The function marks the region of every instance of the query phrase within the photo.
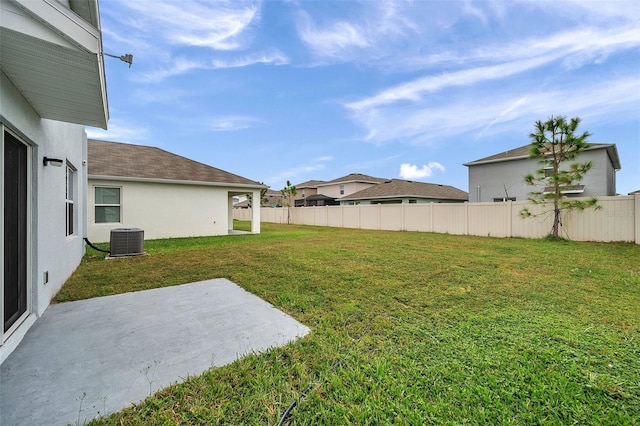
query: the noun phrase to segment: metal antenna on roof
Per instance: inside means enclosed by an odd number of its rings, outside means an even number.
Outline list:
[[[129,64],[129,68],[131,67],[133,60],[133,55],[131,54],[125,54],[121,56],[118,56],[103,52],[103,56],[104,55],[115,58],[120,59],[120,60]]]

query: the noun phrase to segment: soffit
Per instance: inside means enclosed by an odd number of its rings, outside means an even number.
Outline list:
[[[106,129],[108,114],[104,68],[101,55],[101,39],[99,31],[70,10],[60,10],[63,6],[57,3],[53,6],[46,2],[23,2],[30,6],[38,4],[33,10],[23,8],[21,2],[3,2],[0,23],[0,68],[13,83],[41,117],[54,120],[98,127]],[[43,15],[47,18],[51,17],[52,22],[44,21]]]

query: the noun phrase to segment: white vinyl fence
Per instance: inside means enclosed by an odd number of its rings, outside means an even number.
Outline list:
[[[503,237],[541,238],[550,233],[553,221],[553,212],[535,217],[523,218],[518,214],[526,206],[533,214],[542,213],[553,206],[534,205],[526,201],[508,201],[500,203],[440,203],[306,207],[294,207],[290,209],[292,223],[298,224],[363,229],[431,232],[464,235]],[[563,213],[561,236],[576,241],[595,241],[608,242],[619,241],[640,243],[640,193],[633,196],[598,197],[598,202],[601,208]],[[287,223],[287,208],[261,208],[261,222]],[[234,209],[234,219],[250,220],[252,209]]]

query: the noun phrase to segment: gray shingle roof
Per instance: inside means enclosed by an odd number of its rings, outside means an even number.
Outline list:
[[[320,180],[311,180],[298,184],[294,185],[299,189],[304,188],[316,188],[318,184],[322,184],[327,182]]]
[[[529,157],[529,152],[532,144],[530,144],[523,146],[477,160],[462,164],[466,166],[497,162],[530,158]],[[607,149],[607,150],[615,169],[620,169],[620,162],[615,144],[590,144],[586,150],[603,149]]]
[[[265,187],[257,182],[223,170],[153,147],[88,139],[88,174],[93,177],[97,176],[179,181],[185,181],[257,187]]]
[[[358,173],[354,173],[338,178],[333,180],[316,185],[318,186],[322,186],[334,184],[339,183],[356,182],[379,183],[385,182],[388,179],[374,177]]]
[[[396,179],[392,179],[341,198],[340,201],[385,198],[409,197],[439,199],[457,200],[464,201],[468,200],[468,193],[452,186]]]

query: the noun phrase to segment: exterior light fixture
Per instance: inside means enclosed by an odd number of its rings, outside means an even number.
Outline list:
[[[63,160],[61,159],[52,158],[48,157],[45,156],[43,159],[43,165],[45,166],[50,165],[54,167],[61,167],[63,164]]]
[[[121,56],[118,56],[103,52],[103,55],[119,59],[124,62],[128,63],[129,64],[129,68],[131,67],[133,60],[133,55],[131,54],[125,54]]]

